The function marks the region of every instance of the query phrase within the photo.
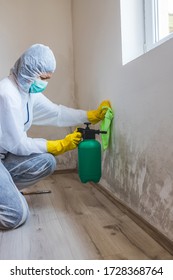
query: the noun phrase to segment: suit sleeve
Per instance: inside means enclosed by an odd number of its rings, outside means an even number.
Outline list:
[[[33,124],[38,125],[49,125],[62,127],[75,126],[83,123],[88,121],[86,111],[77,109],[70,108],[62,105],[58,105],[52,102],[46,97],[41,93],[34,97],[33,108]]]

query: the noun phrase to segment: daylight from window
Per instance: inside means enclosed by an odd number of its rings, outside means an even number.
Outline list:
[[[173,32],[173,0],[158,0],[158,8],[156,4],[156,8],[157,10],[158,16],[157,14],[158,20],[158,41],[169,35],[169,34]]]
[[[169,0],[168,3],[168,8],[169,22],[169,33],[172,33],[173,31],[173,0]]]
[[[123,65],[129,62],[165,42],[173,37],[173,0],[121,0],[121,27],[122,49],[122,63]]]

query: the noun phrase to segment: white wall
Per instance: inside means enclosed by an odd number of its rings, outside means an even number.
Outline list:
[[[57,103],[72,107],[76,106],[74,95],[73,51],[72,38],[71,9],[71,0],[29,0],[31,1],[23,0],[0,0],[0,36],[1,40],[0,49],[0,78],[1,78],[9,74],[10,69],[21,54],[31,45],[37,43],[42,43],[48,45],[54,52],[57,62],[57,69],[49,83],[45,93],[50,99]],[[30,134],[35,137],[42,137],[54,139],[62,138],[71,130],[62,128],[57,129],[53,128],[41,128],[36,127],[31,129]],[[70,152],[59,157],[59,168],[68,168],[76,166],[76,161]]]
[[[172,59],[173,39],[133,61],[123,66],[121,59],[122,55],[121,50],[120,1],[116,0],[73,0],[73,26],[75,69],[75,87],[78,98],[79,106],[85,109],[92,109],[96,107],[100,101],[106,98],[110,99],[115,112],[115,116],[112,128],[112,136],[110,149],[103,154],[103,174],[101,183],[113,193],[118,198],[135,211],[169,238],[173,241],[173,143],[173,112],[172,108],[173,100],[172,71]]]

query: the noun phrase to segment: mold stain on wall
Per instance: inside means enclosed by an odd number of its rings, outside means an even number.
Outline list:
[[[139,147],[136,140],[129,135],[117,129],[116,134],[113,128],[110,147],[106,152],[103,152],[103,164],[102,168],[103,172],[101,184],[110,191],[116,197],[133,210],[170,239],[173,240],[173,181],[173,175],[168,171],[173,164],[168,160],[169,156],[165,154],[165,160],[164,162],[160,148],[154,138],[152,144]]]

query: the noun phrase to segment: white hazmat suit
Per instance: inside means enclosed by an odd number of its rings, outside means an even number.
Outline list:
[[[52,173],[56,166],[56,162],[54,156],[47,152],[47,140],[40,138],[31,138],[27,136],[27,131],[32,124],[38,125],[69,126],[74,126],[88,121],[86,111],[69,108],[62,105],[57,105],[53,103],[41,93],[34,94],[30,93],[30,88],[33,82],[41,75],[47,73],[53,73],[56,67],[56,62],[53,54],[49,47],[39,44],[30,47],[16,62],[14,66],[11,70],[9,76],[0,81],[0,229],[5,229],[16,228],[26,221],[28,214],[28,207],[25,198],[18,190],[29,185],[33,184],[42,178]]]

